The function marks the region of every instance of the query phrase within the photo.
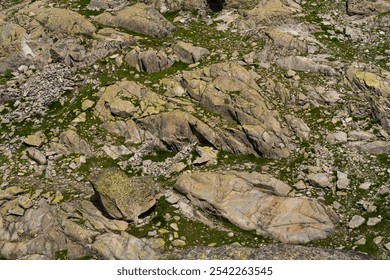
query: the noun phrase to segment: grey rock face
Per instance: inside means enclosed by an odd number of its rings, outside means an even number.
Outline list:
[[[244,230],[256,230],[260,234],[272,237],[284,243],[305,243],[324,238],[334,231],[334,225],[329,215],[328,209],[314,200],[303,198],[297,198],[277,196],[278,192],[278,188],[275,189],[267,187],[263,188],[265,175],[237,173],[232,172],[223,174],[208,172],[198,172],[200,173],[186,174],[180,176],[175,185],[175,189],[188,195],[192,199],[192,203],[201,207],[208,208],[218,212],[221,215]],[[272,180],[269,176],[267,180]]]

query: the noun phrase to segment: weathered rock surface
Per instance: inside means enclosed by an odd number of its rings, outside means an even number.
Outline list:
[[[196,63],[204,57],[210,54],[210,53],[207,49],[200,47],[193,46],[193,44],[180,41],[173,46],[173,50],[176,55],[178,55],[179,59],[183,62],[189,64]]]
[[[92,246],[92,250],[96,256],[102,259],[109,260],[150,260],[157,259],[157,255],[151,247],[141,240],[134,237],[128,234],[124,233],[120,235],[112,233],[108,233],[98,237]]]
[[[159,72],[168,68],[173,65],[176,60],[174,56],[169,56],[162,50],[159,51],[151,49],[144,51],[137,47],[136,47],[125,56],[124,60],[131,66],[137,69],[137,71],[144,71],[148,73],[154,73]]]
[[[115,27],[120,27],[132,31],[146,35],[157,37],[163,37],[172,36],[173,32],[175,32],[175,27],[167,20],[155,9],[142,3],[139,3],[132,6],[126,8],[118,12],[113,15],[107,12],[95,17],[96,21],[102,24]]]
[[[268,100],[262,93],[256,82],[254,73],[247,70],[243,67],[236,63],[222,63],[213,65],[204,69],[190,72],[184,72],[183,77],[184,87],[191,98],[206,108],[218,113],[225,119],[229,121],[233,121],[240,125],[242,131],[246,136],[247,140],[243,143],[250,141],[249,148],[254,150],[258,154],[273,158],[278,157],[288,157],[290,144],[287,136],[293,132],[283,125],[276,111],[268,108],[271,107]]]
[[[280,196],[280,185],[283,189],[290,188],[279,181],[276,188],[263,181],[265,176],[269,180],[276,180],[263,175],[254,173],[250,174],[229,172],[225,173],[200,172],[180,176],[175,185],[175,189],[185,194],[195,203],[201,207],[210,209],[245,230],[257,230],[258,234],[269,236],[285,243],[305,243],[324,238],[334,231],[334,225],[328,213],[330,213],[328,209],[314,200],[305,198],[297,198]]]
[[[95,26],[84,17],[78,13],[65,9],[53,8],[43,9],[39,9],[35,19],[48,29],[52,31],[58,32],[62,32],[66,33],[70,35],[74,35],[81,34],[92,35],[96,30]]]
[[[290,56],[288,57],[279,59],[276,61],[276,65],[287,70],[305,71],[306,72],[319,73],[330,76],[336,76],[339,74],[338,73],[335,69],[330,66],[323,64],[321,64],[309,58],[300,56]]]
[[[130,220],[138,223],[138,216],[150,209],[156,202],[156,195],[158,188],[157,184],[151,177],[133,177],[129,178],[125,173],[119,170],[111,169],[107,169],[93,175],[90,179],[98,195],[103,207],[112,218],[119,219]]]
[[[368,15],[382,13],[389,11],[390,11],[390,3],[384,0],[347,0],[347,11],[349,15]]]
[[[71,129],[69,129],[61,134],[60,137],[61,143],[65,145],[69,150],[76,153],[88,155],[92,155],[92,150],[89,144],[77,134],[77,132]]]

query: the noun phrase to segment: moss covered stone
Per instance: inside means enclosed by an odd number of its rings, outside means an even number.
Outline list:
[[[158,183],[154,181],[151,177],[129,177],[122,171],[114,169],[106,169],[90,176],[90,179],[103,207],[110,216],[116,219],[121,219],[138,222],[138,216],[152,208],[156,202],[156,196],[158,188]]]

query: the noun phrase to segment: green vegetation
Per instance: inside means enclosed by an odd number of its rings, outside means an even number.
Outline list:
[[[170,225],[175,222],[179,229],[178,234],[180,238],[184,239],[186,243],[185,247],[196,246],[220,246],[228,244],[239,243],[244,246],[253,247],[258,247],[266,242],[272,241],[257,235],[251,231],[243,231],[229,222],[217,217],[211,217],[216,226],[215,228],[211,228],[198,221],[188,219],[182,215],[162,198],[157,203],[152,215],[153,217],[148,225],[141,227],[129,226],[128,233],[137,237],[140,238],[148,237],[148,233],[152,231],[156,231],[160,237],[166,242],[165,247],[166,249],[171,243],[170,236],[173,237],[173,229]],[[233,236],[229,237],[228,232],[233,233]],[[165,217],[171,217],[169,220]],[[173,217],[179,217],[175,220]]]
[[[0,85],[5,85],[8,81],[12,79],[13,75],[12,76],[12,71],[13,70],[9,69],[4,72],[4,73],[0,75]]]

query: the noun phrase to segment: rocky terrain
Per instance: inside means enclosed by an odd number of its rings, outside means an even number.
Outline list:
[[[142,1],[110,0],[3,0],[0,6],[0,259],[390,259],[390,3],[385,0],[147,0]]]

